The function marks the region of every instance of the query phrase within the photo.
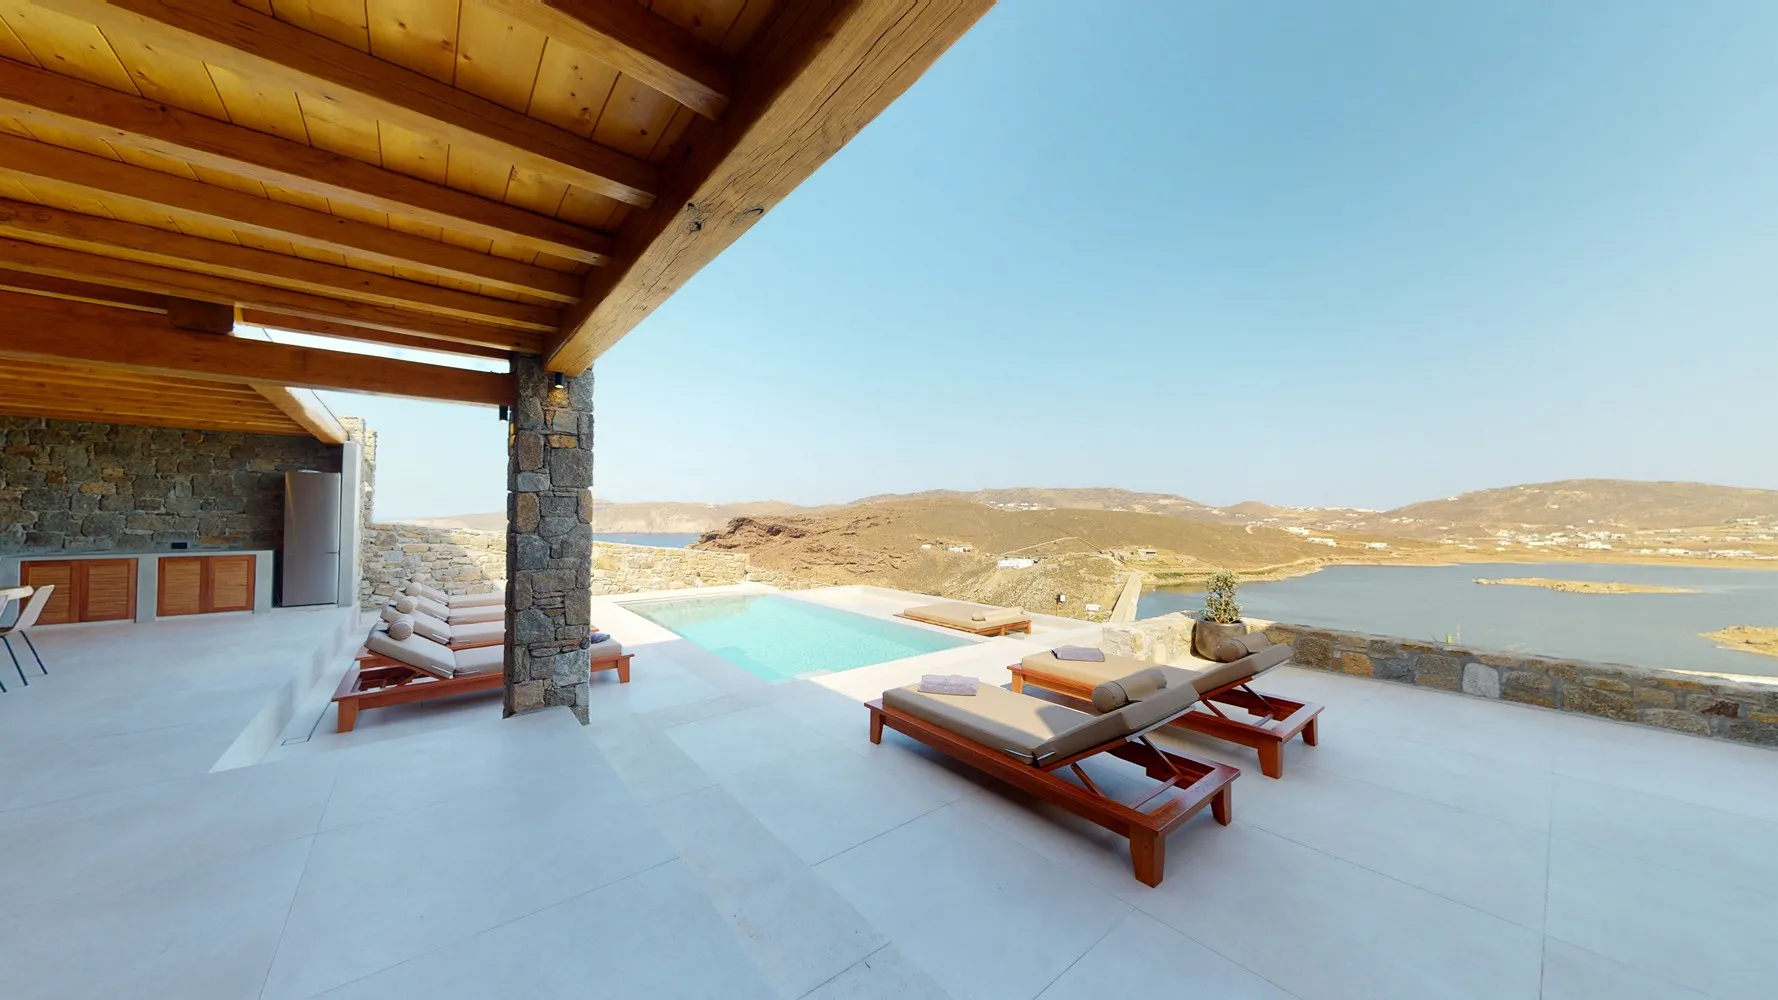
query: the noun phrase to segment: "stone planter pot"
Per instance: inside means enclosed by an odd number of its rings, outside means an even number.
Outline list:
[[[1202,659],[1215,660],[1215,649],[1224,641],[1248,634],[1249,629],[1243,620],[1225,624],[1200,620],[1196,620],[1193,629],[1193,650]]]

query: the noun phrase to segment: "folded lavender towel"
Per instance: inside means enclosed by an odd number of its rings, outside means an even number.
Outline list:
[[[1069,645],[1057,648],[1052,651],[1055,658],[1062,660],[1077,661],[1104,662],[1106,654],[1098,648]]]
[[[963,696],[975,696],[978,682],[975,678],[962,675],[923,675],[917,689],[923,693],[932,693]]]

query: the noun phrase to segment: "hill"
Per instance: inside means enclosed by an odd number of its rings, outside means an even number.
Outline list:
[[[1588,525],[1634,530],[1658,530],[1717,527],[1741,520],[1778,521],[1778,492],[1695,483],[1583,479],[1531,484],[1470,492],[1455,497],[1412,504],[1382,513],[1376,522],[1413,530],[1490,529],[1502,527],[1577,528]]]
[[[1124,574],[1137,569],[1152,583],[1189,583],[1218,568],[1234,569],[1252,577],[1303,572],[1335,560],[1335,548],[1279,527],[1207,523],[1169,515],[1122,510],[1082,509],[1007,509],[952,495],[928,494],[905,499],[884,499],[820,513],[741,518],[699,540],[697,548],[746,551],[757,568],[801,582],[829,584],[874,583],[917,592],[1026,608],[1047,613],[1080,614],[1089,602],[1109,612]],[[1367,537],[1327,538],[1344,547],[1345,561],[1407,561],[1432,546],[1399,543],[1383,549],[1366,548]],[[1001,558],[1034,559],[1033,565],[1002,568]]]
[[[721,528],[735,518],[821,511],[828,508],[806,507],[775,501],[764,501],[728,504],[712,504],[685,502],[616,503],[595,498],[594,530],[603,533],[654,533],[699,534]],[[454,515],[440,518],[414,519],[408,522],[438,527],[498,531],[505,530],[505,512]]]

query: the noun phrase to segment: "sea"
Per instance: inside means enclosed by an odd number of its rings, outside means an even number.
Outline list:
[[[598,541],[669,548],[685,548],[699,539],[700,535],[696,534],[670,533],[602,533],[594,532],[594,539]]]
[[[1641,666],[1778,676],[1778,657],[1720,648],[1700,635],[1732,625],[1778,626],[1778,571],[1609,564],[1531,564],[1513,563],[1425,567],[1343,566],[1285,580],[1242,584],[1238,597],[1245,615],[1262,619],[1452,643],[1483,650],[1500,650]],[[1698,593],[1599,595],[1564,593],[1537,587],[1476,585],[1474,579],[1506,577],[1603,581],[1688,588]],[[1161,589],[1143,593],[1138,606],[1139,619],[1203,606],[1201,591]]]

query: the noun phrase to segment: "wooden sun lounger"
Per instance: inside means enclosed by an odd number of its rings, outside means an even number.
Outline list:
[[[916,614],[917,609],[909,609],[893,616],[899,618],[966,632],[979,636],[990,637],[1002,636],[1015,631],[1030,633],[1032,625],[1029,617],[1007,622],[992,624],[977,622],[964,623],[954,620],[948,620]]]
[[[504,686],[504,676],[502,670],[492,670],[447,679],[439,678],[420,669],[369,651],[362,651],[344,676],[332,699],[338,706],[338,733],[353,731],[359,710],[385,707],[473,692],[495,690]]]
[[[1121,737],[1044,765],[1029,764],[878,701],[868,703],[871,742],[880,743],[885,725],[956,759],[1129,839],[1134,878],[1150,886],[1158,886],[1164,877],[1166,837],[1209,804],[1216,822],[1226,826],[1232,820],[1231,784],[1239,775],[1239,769],[1224,764],[1202,761],[1158,749],[1143,732]],[[1137,764],[1160,784],[1139,800],[1126,804],[1104,794],[1080,766],[1081,761],[1106,753]],[[1061,776],[1064,769],[1080,780],[1078,784]],[[1167,797],[1169,789],[1179,789],[1180,795]]]
[[[500,689],[504,684],[504,671],[494,670],[444,679],[377,653],[362,649],[331,698],[338,706],[337,733],[350,732],[355,728],[358,711],[476,692]],[[629,684],[632,653],[591,660],[591,673],[614,669],[621,683]]]
[[[1306,746],[1318,745],[1317,718],[1324,706],[1256,692],[1249,686],[1250,676],[1200,694],[1203,710],[1195,709],[1171,721],[1170,725],[1256,749],[1263,775],[1274,779],[1283,777],[1284,745],[1300,734]],[[1028,685],[1083,702],[1091,701],[1093,685],[1069,678],[1043,673],[1022,664],[1013,664],[1011,690],[1021,692]],[[1255,723],[1233,718],[1218,709],[1218,705],[1239,709],[1259,719]]]

